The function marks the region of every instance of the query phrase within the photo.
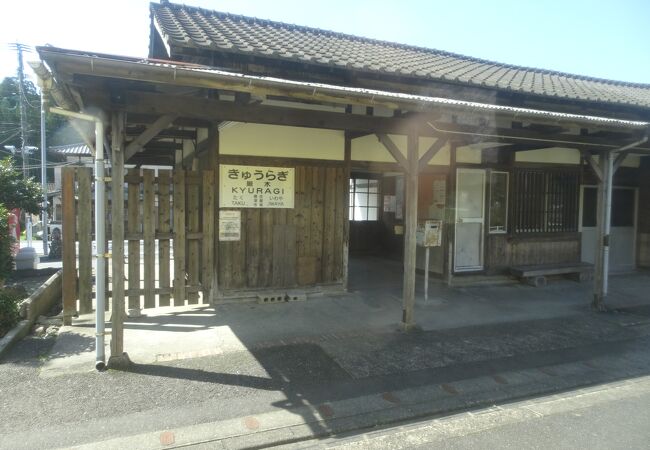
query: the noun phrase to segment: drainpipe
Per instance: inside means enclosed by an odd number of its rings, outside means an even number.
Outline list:
[[[615,170],[614,167],[614,156],[619,154],[625,151],[630,150],[648,141],[647,135],[642,139],[611,151],[602,152],[600,157],[605,159],[601,162],[602,174],[602,180],[604,192],[603,207],[604,209],[603,216],[598,219],[602,221],[602,232],[599,238],[599,250],[598,255],[601,260],[600,263],[602,273],[596,275],[596,283],[594,295],[594,306],[597,310],[601,310],[605,307],[604,302],[608,294],[609,276],[609,258],[610,248],[611,218],[613,179]]]
[[[96,290],[96,362],[95,366],[98,371],[106,368],[105,349],[105,296],[106,288],[105,269],[107,256],[105,245],[105,187],[104,164],[104,124],[101,118],[95,115],[71,112],[60,108],[50,108],[51,112],[73,118],[95,122],[95,150],[94,154],[95,188],[95,239],[96,243],[95,266]]]

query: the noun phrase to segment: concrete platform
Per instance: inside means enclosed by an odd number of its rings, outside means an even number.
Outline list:
[[[158,308],[144,311],[143,317],[126,319],[124,346],[132,361],[143,364],[215,355],[295,342],[314,342],[328,336],[332,338],[371,334],[393,333],[398,330],[402,311],[399,263],[365,257],[352,263],[349,293],[311,298],[307,301],[275,304],[250,303]],[[429,289],[430,297],[426,302],[423,298],[421,277],[419,276],[415,316],[419,330],[428,331],[567,317],[590,313],[591,285],[560,279],[552,282],[543,290],[524,285],[459,287],[449,287],[433,281]],[[41,371],[42,376],[55,376],[62,373],[94,371],[94,315],[85,315],[73,321],[73,326],[61,328],[59,337]],[[611,278],[609,306],[614,308],[650,304],[646,291],[650,285],[650,273],[641,272]],[[110,335],[106,335],[106,356],[110,355]]]

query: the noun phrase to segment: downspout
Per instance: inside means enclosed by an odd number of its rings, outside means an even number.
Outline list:
[[[96,362],[95,366],[97,370],[104,370],[106,366],[105,349],[105,298],[106,286],[105,269],[107,256],[105,245],[105,187],[104,164],[104,124],[101,118],[92,114],[77,113],[58,108],[50,108],[50,112],[73,118],[95,122],[95,150],[94,154],[95,188],[95,239],[96,243],[95,266],[96,292],[96,309],[95,313],[96,319]]]

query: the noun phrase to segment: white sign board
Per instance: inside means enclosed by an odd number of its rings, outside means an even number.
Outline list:
[[[396,196],[394,195],[384,195],[383,211],[386,212],[390,212],[395,213],[396,209]]]
[[[404,177],[405,176],[401,175],[396,177],[396,189],[395,187],[396,195],[396,212],[395,210],[397,220],[403,220],[404,191]]]
[[[219,213],[219,241],[239,241],[241,238],[241,211],[227,211],[221,210]]]
[[[219,204],[221,208],[294,208],[295,189],[294,184],[294,168],[230,165],[220,164],[219,183],[220,187]]]

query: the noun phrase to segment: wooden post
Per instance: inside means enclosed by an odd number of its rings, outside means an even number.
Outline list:
[[[599,157],[599,164],[602,175],[602,179],[598,186],[597,218],[597,246],[594,283],[594,295],[592,305],[593,308],[599,311],[606,310],[605,301],[608,291],[609,248],[611,221],[612,181],[613,177],[613,160],[611,151],[602,151]]]
[[[124,254],[124,137],[125,115],[121,111],[112,114],[111,173],[111,194],[112,198],[111,207],[112,225],[111,229],[112,235],[112,287],[111,340],[110,344],[111,352],[108,365],[112,367],[119,366],[125,362],[126,355],[123,346],[125,303]]]
[[[410,132],[407,137],[407,151],[408,171],[405,175],[405,186],[406,196],[405,219],[404,258],[403,291],[403,307],[402,328],[406,331],[414,328],[415,324],[414,314],[415,298],[416,256],[416,233],[418,190],[418,165],[419,161],[418,148],[418,136],[415,132]]]
[[[78,190],[77,228],[78,234],[78,256],[79,266],[78,271],[79,281],[78,285],[79,309],[79,314],[87,314],[93,312],[92,303],[92,295],[93,281],[92,277],[93,267],[92,247],[93,233],[93,225],[92,186],[91,182],[92,172],[90,168],[82,167],[77,168]]]
[[[218,237],[219,229],[219,148],[220,140],[218,124],[214,123],[208,130],[208,135],[211,145],[209,149],[209,160],[210,168],[213,170],[214,196],[213,200],[214,204],[213,225],[212,230],[213,236],[212,240],[213,246],[213,270],[210,289],[209,302],[214,304],[218,296],[219,290],[219,241]]]
[[[349,189],[351,166],[351,148],[352,140],[348,132],[345,132],[344,143],[344,186],[343,220],[344,224],[342,244],[343,245],[342,262],[342,274],[343,287],[347,292],[348,286],[349,254],[349,231],[350,227],[349,208]]]
[[[425,250],[425,261],[424,282],[424,299],[428,301],[428,295],[429,275],[430,253],[430,247],[426,245]]]
[[[62,171],[62,194],[63,222],[62,239],[63,243],[62,254],[63,278],[62,282],[63,308],[63,325],[72,325],[72,316],[76,315],[77,285],[76,258],[76,246],[75,241],[76,237],[75,192],[74,186],[75,178],[75,167],[64,167]]]
[[[454,265],[454,250],[455,228],[455,221],[456,213],[455,209],[456,201],[456,166],[457,142],[450,142],[450,155],[449,170],[447,178],[446,191],[446,199],[445,222],[444,240],[447,249],[445,261],[445,267],[447,278],[447,285],[451,286],[453,281]]]

